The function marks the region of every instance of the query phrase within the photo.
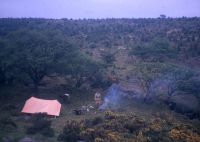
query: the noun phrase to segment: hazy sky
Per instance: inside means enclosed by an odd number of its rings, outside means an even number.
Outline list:
[[[191,17],[197,16],[200,17],[200,0],[0,0],[0,18],[5,17],[29,17],[52,18],[76,18],[74,19],[81,18],[112,18],[110,17],[116,18],[120,17],[121,18],[136,17],[134,18],[143,17],[157,17],[161,14],[164,14],[170,17],[180,17],[184,16]]]

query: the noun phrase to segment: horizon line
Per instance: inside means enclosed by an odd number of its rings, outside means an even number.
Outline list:
[[[200,18],[200,16],[183,16],[171,17],[167,17],[167,16],[164,18],[163,18],[159,16],[160,17],[99,17],[89,18],[87,17],[83,18],[85,17],[81,18],[83,17],[79,18],[71,18],[67,17],[59,18],[43,17],[0,17],[0,19],[45,19],[60,20],[66,19],[69,20],[99,20],[114,19],[174,19],[189,18],[187,19],[194,18]]]

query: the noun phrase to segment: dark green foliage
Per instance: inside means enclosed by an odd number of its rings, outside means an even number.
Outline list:
[[[71,121],[67,121],[67,122],[63,130],[63,133],[59,135],[58,139],[59,141],[70,142],[78,142],[76,141],[80,140],[80,133],[83,129],[84,128],[84,124],[83,122]]]
[[[16,67],[15,65],[14,67],[14,61],[13,59],[9,59],[13,53],[12,53],[10,48],[7,48],[6,43],[7,45],[7,41],[5,39],[1,39],[0,37],[0,83],[1,87],[3,85],[7,85],[12,83],[15,78],[15,75],[18,71]]]
[[[140,57],[141,58],[146,61],[160,61],[162,62],[166,60],[167,59],[171,58],[175,58],[177,53],[177,51],[171,47],[171,46],[167,40],[165,39],[160,38],[156,38],[150,43],[139,46],[138,46],[129,54],[133,54]]]
[[[0,36],[4,36],[10,32],[17,31],[15,30],[25,28],[32,29],[41,30],[45,28],[51,31],[61,31],[67,38],[72,37],[75,43],[79,46],[100,47],[109,47],[113,45],[118,45],[123,42],[127,47],[136,43],[149,42],[156,37],[162,37],[166,38],[171,42],[178,43],[179,45],[183,45],[187,44],[187,48],[190,43],[198,43],[199,39],[199,18],[163,18],[167,16],[162,14],[160,18],[154,19],[148,18],[150,19],[102,19],[104,20],[94,19],[75,20],[65,19],[56,20],[48,19],[0,19]],[[185,46],[181,46],[181,53],[185,52],[183,48]]]
[[[7,72],[4,68],[4,72],[5,75],[11,72],[11,76],[15,79],[22,80],[27,78],[24,76],[28,76],[31,79],[34,84],[35,87],[37,87],[42,79],[46,76],[55,72],[56,65],[64,58],[66,57],[67,53],[67,52],[72,51],[71,45],[64,41],[63,36],[60,35],[60,33],[54,32],[43,31],[31,30],[19,30],[8,34],[5,38],[5,44],[4,49],[1,53],[5,56],[7,56],[6,58],[0,57],[2,62],[1,61],[0,67],[3,68],[3,64],[7,69],[8,67],[8,71]],[[13,67],[11,68],[9,70],[9,67]],[[21,76],[23,78],[20,78],[20,74]]]
[[[52,128],[51,127],[51,121],[47,120],[43,117],[45,117],[45,114],[38,114],[34,116],[32,122],[32,126],[28,128],[27,129],[27,134],[34,134],[38,133],[48,137],[50,137],[54,136],[54,132]]]
[[[95,117],[92,122],[93,125],[97,125],[103,122],[105,120],[101,117]]]
[[[130,133],[137,133],[140,129],[144,127],[146,125],[143,123],[135,121],[137,120],[131,121],[131,120],[127,122],[124,126],[125,128],[129,130]]]
[[[94,128],[97,124],[101,125],[103,122],[103,118],[97,117],[91,120],[77,121],[67,121],[67,122],[63,130],[63,133],[59,135],[58,140],[66,142],[75,142],[79,140],[83,140],[86,141],[91,142],[95,140],[95,138],[100,137],[106,137],[106,131],[102,126],[94,129]]]
[[[4,106],[3,106],[1,110],[6,111],[11,111],[16,109],[16,106],[12,104],[8,104]]]
[[[105,53],[102,55],[103,59],[105,62],[105,63],[110,64],[112,64],[115,60],[114,54],[106,52],[107,53]]]
[[[188,80],[197,75],[196,74],[193,70],[192,70],[188,68],[174,65],[174,64],[165,63],[145,62],[141,62],[139,63],[134,64],[134,68],[131,73],[140,83],[142,86],[142,88],[146,94],[147,98],[148,97],[151,95],[155,95],[156,91],[159,91],[154,89],[159,85],[163,83],[166,87],[167,89],[165,93],[169,95],[172,95],[172,93],[178,90],[179,90],[178,84],[183,81],[184,82],[188,82]],[[155,83],[156,81],[161,83],[155,85]]]
[[[54,74],[59,75],[70,76],[72,81],[74,81],[75,87],[80,88],[84,83],[88,83],[94,87],[107,86],[108,81],[95,81],[101,78],[97,73],[100,67],[106,69],[106,67],[104,66],[99,67],[99,63],[95,62],[90,58],[84,56],[77,51],[77,49],[87,48],[87,49],[100,47],[112,49],[118,46],[128,47],[134,47],[130,53],[130,54],[139,57],[145,61],[149,61],[164,62],[169,60],[184,59],[198,57],[199,53],[199,18],[178,18],[174,19],[170,18],[165,18],[165,15],[161,15],[161,17],[156,19],[127,19],[79,20],[74,20],[62,19],[58,20],[46,19],[0,19],[0,85],[21,84],[28,86],[33,84],[37,88],[44,77]],[[101,55],[106,64],[111,65],[115,62],[115,55],[110,52],[106,52]],[[90,76],[96,76],[95,78]]]
[[[105,89],[109,87],[110,85],[111,87],[112,82],[106,78],[105,73],[106,72],[101,70],[97,72],[96,71],[95,75],[90,78],[91,86],[91,87],[96,88],[100,88]]]
[[[190,94],[196,95],[196,96],[200,97],[200,80],[196,79],[191,79],[187,80],[183,80],[179,81],[177,85],[179,90],[186,92]]]
[[[1,129],[5,129],[5,127],[10,126],[13,128],[17,128],[17,125],[16,124],[10,117],[6,116],[4,118],[3,116],[0,120],[0,127]]]
[[[103,65],[98,62],[94,61],[90,58],[86,56],[80,55],[82,54],[77,54],[76,57],[71,57],[73,58],[68,59],[66,65],[62,68],[64,69],[63,74],[65,75],[69,75],[71,80],[74,80],[74,85],[76,88],[80,88],[84,83],[90,83],[92,84],[97,82],[93,81],[95,82],[91,82],[92,80],[96,80],[100,77],[98,76],[102,76],[103,69]],[[100,82],[102,81],[100,80],[99,80]]]
[[[11,100],[13,98],[13,94],[11,93],[3,93],[1,94],[0,95],[0,100]]]
[[[166,15],[162,14],[161,13],[160,18],[161,18],[165,19],[166,17]]]
[[[69,142],[67,141],[73,142],[77,142],[75,141],[81,140],[89,142],[97,141],[98,140],[111,142],[124,141],[130,140],[134,138],[139,132],[144,130],[145,126],[146,128],[147,126],[143,119],[141,119],[130,114],[131,115],[123,115],[109,111],[105,114],[104,118],[98,117],[97,117],[93,119],[81,121],[67,121],[67,123],[63,130],[62,134],[60,134],[59,139],[60,141],[64,141]]]
[[[8,84],[12,81],[19,82],[25,85],[33,83],[35,88],[37,88],[44,77],[54,74],[71,76],[71,80],[75,80],[75,86],[78,88],[84,83],[88,81],[91,77],[95,77],[95,75],[98,71],[100,67],[99,63],[94,61],[88,57],[83,55],[79,52],[78,52],[76,47],[69,43],[60,32],[56,31],[49,32],[44,29],[39,31],[37,30],[29,30],[18,30],[14,32],[10,33],[6,36],[0,42],[2,44],[0,58],[1,59],[0,66],[0,70],[1,74],[0,79],[0,84]]]
[[[200,43],[198,42],[199,43],[195,42],[194,42],[188,50],[188,54],[190,54],[187,56],[195,57],[199,57],[200,55],[200,50],[199,46],[200,48]]]
[[[113,83],[107,77],[110,72],[117,78],[119,77],[119,81],[123,86],[124,76],[129,76],[126,81],[131,80],[133,76],[137,83],[142,86],[147,96],[157,93],[156,87],[163,83],[167,86],[166,92],[162,93],[168,97],[173,96],[173,92],[180,91],[188,93],[187,95],[194,95],[199,96],[200,89],[198,77],[192,70],[185,66],[198,66],[198,62],[200,53],[199,47],[200,39],[199,33],[200,29],[200,18],[168,18],[161,14],[160,18],[152,19],[100,19],[93,20],[89,19],[79,20],[57,19],[58,20],[46,19],[0,19],[0,84],[1,88],[0,97],[0,101],[10,101],[15,99],[12,93],[3,92],[5,86],[18,85],[33,86],[37,88],[45,77],[58,77],[65,78],[67,83],[63,86],[66,86],[71,90],[80,88],[85,86],[88,87],[105,89]],[[123,115],[112,112],[105,113],[104,118],[98,117],[88,120],[67,122],[65,127],[60,135],[58,139],[62,141],[74,141],[83,140],[87,142],[108,142],[139,141],[164,141],[163,137],[167,137],[166,141],[177,141],[175,136],[174,140],[169,139],[169,130],[162,123],[167,123],[164,119],[160,124],[156,122],[150,129],[149,124],[142,119],[130,114]],[[50,137],[54,136],[54,132],[51,126],[51,121],[43,116],[37,116],[32,119],[31,125],[27,130],[27,134],[40,134]],[[15,121],[9,117],[5,117],[0,120],[0,126],[3,131],[7,129],[17,131]],[[5,111],[9,110],[9,115],[17,117],[20,114],[16,112],[15,106],[7,105],[0,110]],[[187,136],[188,131],[183,134],[175,131],[173,135]],[[125,67],[118,67],[118,63],[121,58]],[[126,56],[128,52],[134,61],[130,61]],[[118,47],[128,47],[124,50],[118,49]],[[192,134],[188,134],[188,139],[191,139]],[[21,96],[15,94],[16,98]],[[130,70],[130,74],[125,74]],[[99,60],[104,62],[103,65]],[[133,70],[129,69],[134,66]],[[100,48],[106,50],[99,50]]]

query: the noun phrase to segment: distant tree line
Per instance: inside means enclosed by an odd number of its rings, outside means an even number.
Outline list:
[[[10,32],[25,28],[29,29],[42,30],[47,29],[50,31],[58,31],[65,35],[65,38],[79,47],[85,47],[83,48],[92,47],[103,47],[108,48],[118,46],[132,47],[134,45],[142,44],[151,42],[155,37],[159,38],[166,39],[175,49],[179,51],[180,58],[199,56],[200,54],[199,46],[200,42],[200,33],[199,35],[200,28],[199,24],[200,22],[200,18],[195,17],[193,18],[188,18],[185,17],[181,18],[155,18],[157,19],[150,18],[146,19],[142,18],[138,19],[125,19],[127,18],[119,19],[87,19],[79,20],[61,19],[57,20],[49,19],[8,19],[0,19],[0,36],[5,36]]]

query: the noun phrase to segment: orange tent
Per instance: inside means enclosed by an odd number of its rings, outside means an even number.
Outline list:
[[[23,113],[29,113],[33,114],[36,113],[47,113],[49,115],[55,116],[59,116],[60,113],[61,105],[57,100],[48,100],[40,99],[33,97],[31,97],[31,98],[27,100],[22,110]]]

